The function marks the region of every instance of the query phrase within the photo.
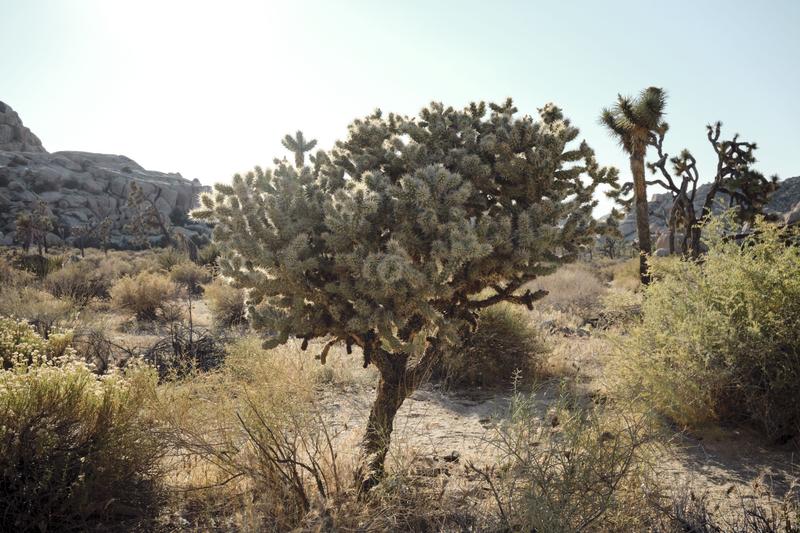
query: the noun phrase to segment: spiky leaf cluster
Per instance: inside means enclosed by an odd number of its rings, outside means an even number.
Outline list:
[[[272,343],[285,342],[289,336],[309,338],[330,336],[350,344],[376,337],[388,352],[418,353],[430,338],[452,342],[463,325],[474,320],[474,311],[499,299],[530,304],[534,296],[515,293],[524,283],[572,259],[579,246],[590,243],[595,233],[593,193],[599,184],[616,182],[616,171],[600,167],[587,143],[573,144],[579,133],[552,103],[540,110],[539,118],[519,117],[510,99],[501,105],[472,104],[461,111],[435,102],[412,118],[378,112],[350,124],[347,137],[328,152],[318,151],[311,166],[293,166],[278,160],[274,168],[234,176],[231,185],[216,184],[216,193],[202,197],[202,207],[192,215],[215,221],[214,238],[224,251],[220,264],[223,273],[249,292],[249,313],[256,328],[273,333]],[[480,300],[479,294],[490,287],[496,295]]]
[[[656,87],[648,87],[641,92],[636,99],[619,95],[616,103],[613,107],[604,109],[601,114],[601,123],[605,125],[619,141],[625,151],[630,154],[643,154],[653,133],[666,132],[668,125],[662,119],[666,103],[666,94],[663,89]]]

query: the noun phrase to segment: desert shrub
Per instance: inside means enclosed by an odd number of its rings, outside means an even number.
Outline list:
[[[81,360],[85,361],[92,366],[95,372],[104,373],[115,366],[123,366],[128,361],[135,359],[140,353],[138,347],[129,346],[113,338],[109,333],[113,328],[107,321],[102,320],[82,321],[73,329],[72,346]]]
[[[215,324],[221,327],[226,328],[239,326],[246,323],[246,299],[245,292],[232,286],[222,279],[218,279],[205,287],[205,298],[212,315]]]
[[[547,350],[537,331],[532,325],[526,311],[507,304],[490,307],[481,312],[476,330],[471,334],[458,346],[444,355],[441,361],[433,376],[452,386],[510,386],[517,375],[527,382],[533,382],[541,365],[541,358]]]
[[[218,247],[215,243],[211,243],[199,249],[196,262],[201,265],[206,266],[216,266],[218,257],[221,255]]]
[[[177,320],[168,320],[171,324],[167,335],[163,336],[141,353],[143,359],[156,368],[161,378],[179,378],[194,370],[207,371],[218,367],[223,361],[225,354],[224,346],[226,339],[221,336],[201,327],[187,326]]]
[[[50,333],[59,327],[69,326],[73,324],[78,313],[72,301],[60,300],[48,293],[33,287],[14,287],[4,290],[0,299],[0,315],[13,316],[19,319],[24,319],[33,325],[38,333],[47,338]]]
[[[630,523],[638,518],[626,507],[641,497],[638,491],[643,479],[640,464],[647,463],[648,426],[645,421],[622,418],[597,408],[591,409],[574,406],[575,399],[565,394],[547,410],[535,396],[516,393],[511,402],[508,421],[498,426],[488,441],[501,454],[498,463],[486,469],[469,464],[467,468],[479,474],[493,496],[498,530],[557,532],[638,530]]]
[[[135,365],[124,372],[98,377],[87,365],[73,357],[72,349],[64,348],[59,357],[37,357],[43,353],[50,353],[55,335],[46,341],[24,323],[3,319],[0,323],[0,336],[4,351],[12,352],[12,365],[0,372],[0,491],[0,529],[12,531],[76,530],[124,519],[136,519],[154,503],[157,492],[158,464],[162,448],[145,417],[145,403],[155,383],[153,370]]]
[[[552,274],[540,278],[529,284],[532,288],[548,290],[548,294],[540,301],[539,306],[548,306],[553,309],[561,312],[570,313],[582,318],[588,318],[595,314],[600,307],[600,300],[607,290],[603,284],[589,267],[583,264],[571,264],[563,267]]]
[[[617,361],[622,376],[621,391],[630,391],[660,412],[684,426],[698,426],[716,421],[753,424],[772,438],[796,434],[800,427],[800,320],[800,249],[783,244],[786,231],[762,222],[757,225],[757,232],[741,245],[721,239],[718,232],[709,241],[709,251],[702,264],[688,261],[660,261],[654,263],[655,283],[645,291],[641,324],[632,330],[630,337],[621,339]]]
[[[169,271],[178,264],[185,262],[188,258],[174,248],[166,248],[155,255],[155,262],[162,271]]]
[[[133,313],[139,321],[155,320],[159,317],[159,312],[164,310],[176,294],[177,288],[171,280],[162,274],[146,272],[142,272],[132,277],[128,276],[122,278],[114,285],[110,291],[112,302],[115,306]]]
[[[84,306],[94,299],[108,298],[113,279],[107,271],[92,266],[83,262],[76,262],[69,264],[57,271],[51,273],[44,279],[44,286],[50,293],[59,298],[66,298],[70,299],[80,306]]]
[[[32,254],[20,256],[16,259],[16,267],[23,270],[30,272],[40,279],[44,278],[49,274],[58,270],[63,267],[66,259],[62,256],[48,256]]]
[[[143,252],[111,250],[107,254],[97,253],[93,253],[93,251],[87,250],[86,259],[91,261],[115,279],[127,275],[134,275],[144,271],[149,271],[158,270],[158,264],[154,260],[154,253],[150,250]]]
[[[202,284],[208,283],[212,278],[208,270],[201,266],[189,261],[184,261],[173,266],[170,271],[169,276],[172,281],[178,285],[184,288],[191,294],[196,295],[203,292]]]
[[[123,253],[117,252],[113,252],[105,255],[89,257],[88,254],[85,260],[96,269],[109,279],[114,280],[118,279],[126,275],[132,275],[146,269],[133,257],[126,257]]]

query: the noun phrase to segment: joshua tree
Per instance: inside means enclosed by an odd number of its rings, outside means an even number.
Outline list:
[[[34,230],[32,216],[28,213],[21,212],[17,214],[15,221],[15,239],[22,247],[26,254],[29,250],[34,238]]]
[[[107,251],[107,243],[113,223],[109,215],[101,218],[91,220],[84,224],[71,228],[71,233],[74,238],[73,242],[79,249],[82,258],[85,256],[85,249],[87,242],[94,238],[100,242],[104,250]]]
[[[652,173],[661,176],[647,183],[661,186],[672,193],[673,203],[669,219],[669,241],[670,253],[674,253],[676,228],[681,225],[683,232],[681,253],[697,259],[701,246],[702,220],[710,215],[720,193],[728,196],[728,207],[735,208],[739,223],[751,222],[762,210],[771,195],[777,188],[777,175],[767,179],[760,173],[752,169],[755,159],[754,152],[757,148],[756,144],[739,140],[738,133],[730,140],[721,140],[721,121],[707,127],[707,137],[717,156],[716,172],[711,182],[711,186],[702,206],[700,216],[695,210],[695,200],[700,177],[694,156],[686,149],[682,150],[679,156],[670,158],[662,147],[667,127],[653,135],[650,143],[656,149],[659,159],[647,165]],[[667,170],[667,160],[672,164],[673,172]]]
[[[596,244],[600,252],[610,259],[614,259],[620,252],[625,241],[619,228],[620,213],[613,209],[612,212],[604,223],[599,226],[599,235]]]
[[[36,244],[40,256],[48,252],[47,237],[47,233],[53,228],[53,222],[46,203],[40,200],[29,213],[19,213],[16,218],[15,222],[16,232],[16,240],[21,243],[26,254],[32,244]]]
[[[141,186],[135,182],[131,182],[127,203],[132,212],[131,220],[127,225],[128,230],[133,234],[138,245],[143,246],[147,243],[147,235],[152,231],[160,231],[165,245],[175,244],[170,234],[165,221],[156,204],[162,192],[161,188],[157,187],[153,195],[148,195]]]
[[[667,125],[662,119],[666,98],[665,91],[656,87],[648,87],[636,99],[618,95],[617,103],[611,108],[603,109],[601,116],[601,121],[619,141],[625,152],[629,155],[630,165],[632,175],[638,239],[640,252],[640,276],[643,284],[649,283],[647,257],[651,252],[648,205],[645,176],[645,157],[647,148],[653,134],[666,129]]]
[[[302,167],[304,163],[305,152],[312,150],[316,145],[318,141],[314,140],[306,141],[303,135],[302,131],[297,131],[294,138],[293,136],[287,134],[282,141],[282,145],[289,151],[293,153],[295,157],[295,166],[298,168]]]
[[[596,235],[593,194],[600,183],[615,183],[617,170],[599,167],[588,144],[571,145],[579,133],[552,103],[539,111],[539,119],[515,116],[517,111],[510,99],[499,105],[482,103],[458,110],[434,102],[415,118],[376,113],[351,123],[347,140],[337,142],[331,153],[318,152],[311,167],[276,161],[276,167],[234,176],[232,185],[215,185],[216,194],[202,196],[202,208],[192,216],[217,222],[212,235],[222,250],[221,273],[248,290],[248,313],[256,329],[267,333],[266,348],[287,342],[291,335],[301,339],[304,350],[312,339],[321,339],[319,359],[324,363],[332,344],[361,347],[365,366],[375,365],[381,374],[363,442],[364,461],[360,476],[362,490],[368,490],[381,478],[395,415],[406,397],[424,382],[441,353],[478,323],[480,310],[503,301],[530,306],[546,292],[525,290],[526,283],[574,259],[581,246],[591,243]]]

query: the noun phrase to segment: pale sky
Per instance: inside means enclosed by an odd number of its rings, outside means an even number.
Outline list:
[[[601,163],[619,166],[624,178],[630,177],[626,157],[596,121],[602,107],[613,103],[617,93],[632,94],[651,84],[668,90],[669,152],[674,154],[686,146],[695,153],[705,174],[712,172],[713,155],[705,137],[704,125],[720,118],[727,134],[737,132],[759,144],[760,171],[784,178],[800,174],[797,152],[800,146],[800,1],[692,1],[670,2],[616,1],[483,2],[459,1],[312,1],[246,2],[242,1],[0,0],[0,99],[11,105],[50,151],[77,150],[128,155],[147,169],[176,172],[209,184],[284,155],[279,139],[300,128],[324,149],[345,135],[348,122],[377,108],[412,115],[432,99],[459,107],[473,100],[500,100],[512,95],[522,113],[532,114],[549,100],[558,103],[597,152]]]

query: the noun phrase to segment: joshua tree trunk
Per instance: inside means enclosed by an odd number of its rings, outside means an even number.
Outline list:
[[[649,284],[650,278],[648,271],[647,258],[651,253],[648,202],[646,190],[644,159],[644,152],[640,153],[636,152],[630,156],[630,165],[633,177],[636,213],[636,220],[640,254],[640,277],[642,284]]]
[[[697,259],[700,255],[701,239],[701,231],[700,222],[696,219],[696,215],[692,205],[690,205],[687,210],[687,220],[686,235],[684,239],[685,244],[688,240],[688,245],[690,254],[693,259]]]
[[[679,207],[676,199],[673,204],[671,211],[668,228],[668,247],[670,256],[675,254],[675,240],[676,236],[677,216],[678,209]]]
[[[383,476],[385,459],[389,449],[394,418],[408,394],[404,383],[405,369],[397,365],[390,365],[390,368],[382,369],[377,388],[376,397],[369,416],[366,432],[363,441],[364,464],[360,476],[361,488],[362,492],[366,492],[376,485]]]
[[[436,346],[430,345],[418,362],[408,367],[408,354],[392,354],[380,348],[372,349],[367,361],[376,365],[380,373],[375,400],[368,419],[366,432],[362,442],[363,459],[361,468],[357,474],[361,492],[366,492],[378,484],[385,471],[385,460],[389,450],[394,419],[404,400],[414,392],[428,377],[440,354]]]

